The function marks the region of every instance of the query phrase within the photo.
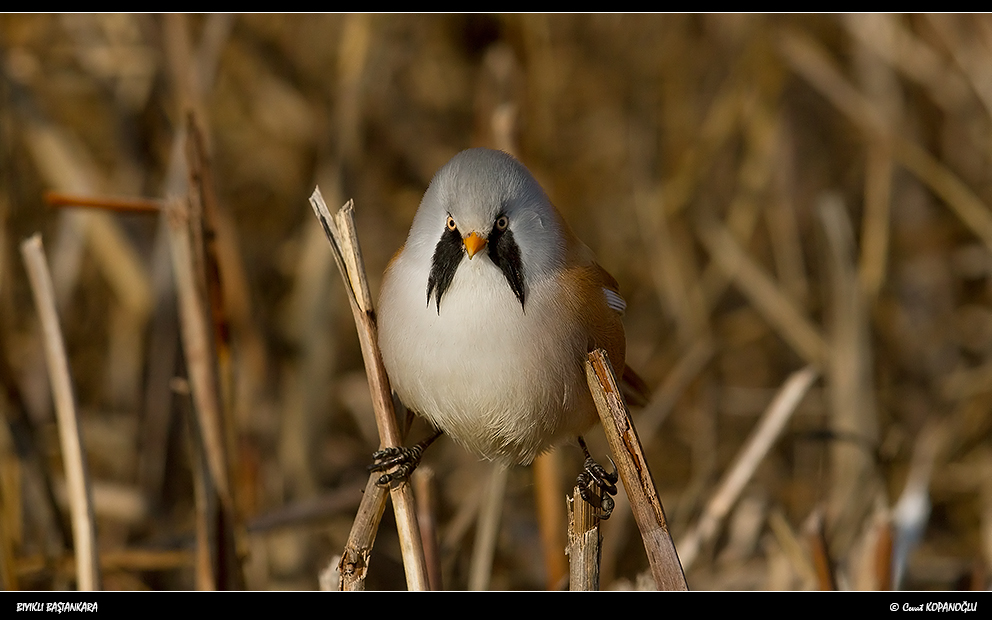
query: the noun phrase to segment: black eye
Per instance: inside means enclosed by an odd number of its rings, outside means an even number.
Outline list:
[[[456,230],[456,225],[454,220],[450,215],[447,217],[446,224],[447,228],[452,231]]]
[[[499,217],[496,221],[495,226],[499,231],[503,231],[507,228],[508,224],[508,217],[504,215]]]

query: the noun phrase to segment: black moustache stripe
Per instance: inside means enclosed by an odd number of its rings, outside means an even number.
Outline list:
[[[455,273],[465,254],[463,241],[459,232],[446,227],[435,248],[427,286],[427,302],[429,307],[433,295],[438,314],[440,313],[440,301],[453,280]],[[501,231],[494,227],[488,238],[488,254],[493,263],[498,266],[505,277],[511,289],[523,307],[525,299],[524,276],[520,251],[510,230]]]
[[[508,229],[501,231],[494,227],[489,238],[489,257],[500,269],[506,278],[511,288],[523,308],[525,299],[523,267],[519,248],[514,239],[512,232]]]
[[[445,227],[444,231],[436,246],[432,261],[432,266],[428,281],[427,292],[427,301],[428,307],[431,300],[432,292],[436,291],[435,297],[438,314],[440,301],[452,281],[458,266],[464,256],[462,239],[458,231]]]

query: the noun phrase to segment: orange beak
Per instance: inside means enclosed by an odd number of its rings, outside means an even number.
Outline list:
[[[475,232],[472,232],[462,240],[470,259],[487,244],[487,239],[483,238]]]

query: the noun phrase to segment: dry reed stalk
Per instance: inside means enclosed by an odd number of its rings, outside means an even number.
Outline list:
[[[172,273],[171,262],[170,228],[168,216],[162,209],[152,258],[155,306],[150,347],[157,354],[150,359],[145,398],[146,423],[142,427],[142,456],[139,476],[149,498],[157,503],[164,483],[168,432],[171,415],[171,395],[167,386],[175,368],[175,361],[179,353],[174,337],[178,319],[175,306],[175,277]],[[184,16],[168,16],[163,19],[163,42],[165,49],[165,64],[171,75],[176,101],[174,109],[177,117],[183,117],[187,111],[199,107],[189,103],[198,102],[209,89],[216,72],[220,49],[229,32],[231,18],[224,15],[209,15],[203,28],[200,48],[195,56],[190,51]],[[166,174],[165,195],[178,196],[188,193],[189,166],[186,161],[187,132],[182,128],[174,132]]]
[[[477,591],[488,590],[491,582],[493,562],[503,508],[509,469],[499,464],[492,464],[489,480],[480,510],[469,570],[468,589]]]
[[[56,306],[55,295],[40,235],[37,234],[21,243],[21,251],[29,277],[31,288],[42,329],[46,358],[55,406],[73,526],[73,546],[75,550],[77,586],[78,590],[96,590],[100,588],[100,569],[96,539],[96,527],[93,508],[92,492],[76,407],[74,391]]]
[[[25,145],[36,169],[49,186],[62,190],[86,194],[94,193],[98,184],[95,166],[78,144],[65,131],[46,123],[29,123],[23,129]],[[91,219],[106,214],[92,213],[82,213],[74,210],[60,215],[51,261],[54,287],[59,305],[69,298],[77,283],[83,252],[85,248],[86,230]]]
[[[755,427],[747,441],[724,476],[696,525],[679,543],[684,568],[693,566],[703,546],[713,539],[744,488],[782,431],[818,374],[813,367],[809,366],[790,375]]]
[[[224,426],[221,387],[210,315],[210,301],[206,288],[206,275],[203,270],[198,270],[196,256],[191,229],[202,229],[202,224],[191,211],[188,200],[172,198],[167,200],[165,208],[179,310],[180,332],[194,411],[195,429],[192,452],[195,456],[202,448],[204,464],[202,475],[194,477],[201,486],[197,488],[197,514],[203,521],[200,541],[210,546],[213,571],[209,580],[200,573],[200,588],[240,589],[244,584],[238,544],[240,537],[232,492]]]
[[[330,213],[319,189],[315,189],[309,201],[331,245],[335,259],[343,279],[357,329],[367,374],[382,447],[396,447],[403,444],[397,424],[389,382],[378,347],[376,319],[355,226],[353,202],[349,201],[334,216]],[[372,472],[359,511],[361,518],[357,517],[341,560],[341,589],[362,589],[369,555],[377,526],[385,506],[385,493],[380,494],[376,482],[380,474]],[[389,492],[392,499],[409,590],[426,590],[429,586],[412,490],[406,481],[390,484]],[[361,546],[353,547],[352,542],[359,542]]]
[[[337,133],[335,160],[334,165],[339,168],[347,162],[353,161],[360,150],[363,111],[362,98],[364,93],[362,79],[366,72],[366,65],[373,37],[373,17],[366,14],[350,14],[345,16],[337,49],[337,63],[338,77],[335,90],[336,94],[334,105],[334,128]]]
[[[874,143],[869,146],[866,168],[865,207],[861,238],[861,256],[859,266],[859,280],[866,300],[870,302],[876,299],[885,280],[888,266],[889,240],[889,225],[892,189],[892,160],[890,150],[885,143]]]
[[[688,590],[684,574],[675,545],[669,531],[666,517],[632,420],[624,402],[611,365],[605,352],[601,349],[590,352],[586,367],[587,381],[597,407],[604,430],[642,537],[654,580],[659,590]]]
[[[169,14],[162,21],[166,64],[176,96],[176,111],[186,119],[185,132],[175,134],[168,187],[177,194],[183,183],[179,176],[184,173],[190,213],[187,229],[193,273],[199,291],[201,308],[207,312],[213,338],[211,345],[213,406],[197,415],[206,415],[203,437],[208,443],[208,466],[217,481],[230,535],[235,538],[230,554],[241,554],[244,550],[243,532],[237,517],[239,491],[231,482],[235,467],[232,460],[236,450],[236,417],[248,417],[243,409],[256,399],[255,389],[264,381],[266,356],[261,338],[252,322],[247,280],[241,260],[233,224],[217,199],[211,162],[205,94],[213,82],[221,50],[231,30],[231,18],[214,14],[207,18],[198,50],[194,54],[186,16]],[[231,360],[231,331],[236,333],[240,355],[237,360]],[[232,567],[240,562],[230,555],[223,559],[237,576],[242,572]],[[235,361],[239,364],[237,372],[232,368]],[[194,398],[198,389],[194,383]]]
[[[229,482],[243,461],[235,458],[237,451],[237,420],[249,417],[243,412],[238,416],[236,409],[245,408],[255,401],[255,388],[247,387],[261,385],[266,358],[260,338],[252,324],[250,304],[248,300],[247,281],[236,244],[233,225],[217,200],[212,168],[204,136],[193,113],[187,115],[186,159],[189,178],[190,214],[189,227],[198,274],[202,274],[200,289],[206,291],[205,299],[213,331],[215,368],[219,393],[224,464]],[[241,493],[232,482],[229,487],[230,503],[225,508],[233,519],[237,547],[243,548],[242,532],[237,514],[241,506],[238,498],[251,492]],[[231,352],[233,331],[239,338],[239,372],[235,372]],[[235,373],[242,379],[235,385]]]
[[[779,281],[787,294],[797,306],[802,307],[808,297],[809,285],[803,253],[803,241],[798,221],[796,205],[794,199],[796,170],[795,152],[792,146],[793,134],[789,123],[780,121],[777,125],[775,164],[771,180],[771,199],[769,207],[764,210]]]
[[[563,526],[566,521],[566,512],[560,500],[562,494],[562,482],[561,452],[556,450],[537,456],[532,465],[535,490],[534,494],[544,562],[546,573],[545,587],[550,590],[555,589],[569,571],[565,556],[562,552],[566,545],[566,538]]]
[[[868,315],[855,265],[853,232],[841,198],[830,193],[819,198],[817,210],[826,241],[826,271],[828,275],[830,310],[830,359],[826,372],[831,404],[830,427],[837,437],[858,438],[856,442],[845,440],[830,442],[831,474],[828,517],[836,533],[832,542],[837,557],[845,556],[874,497],[871,483],[874,472],[874,453],[864,447],[876,445],[878,434],[878,422],[874,401]]]
[[[885,141],[871,141],[867,146],[865,173],[864,212],[861,229],[861,252],[858,275],[861,287],[868,302],[873,302],[877,297],[885,280],[888,266],[890,216],[893,187],[893,163],[890,145]],[[895,71],[864,43],[854,48],[853,64],[859,85],[866,95],[880,107],[893,126],[901,125],[906,117],[903,92]],[[868,28],[884,23],[884,16],[867,16]],[[875,42],[875,46],[892,47],[893,40],[883,38]],[[857,18],[850,16],[843,18],[847,22],[855,22]]]
[[[432,591],[439,591],[443,589],[440,554],[439,550],[437,533],[436,494],[436,475],[430,466],[422,465],[415,470],[412,476],[418,511],[417,516],[423,542],[425,561],[427,567],[429,584]]]
[[[255,314],[250,298],[248,279],[242,259],[234,224],[230,215],[217,198],[212,165],[206,137],[202,132],[199,119],[191,113],[187,115],[187,159],[190,193],[197,198],[202,209],[203,255],[223,398],[227,447],[227,453],[232,460],[227,466],[232,472],[241,461],[235,460],[237,420],[250,419],[249,408],[257,401],[259,388],[265,381],[268,354],[254,319]],[[235,502],[239,501],[238,489],[232,486]],[[232,349],[236,345],[238,355],[232,358]]]
[[[162,42],[164,49],[165,63],[176,100],[175,109],[184,115],[190,110],[198,119],[207,119],[204,95],[206,84],[198,66],[198,58],[192,50],[187,16],[183,14],[165,14],[162,20]]]
[[[828,360],[829,349],[820,332],[795,306],[765,271],[745,253],[726,228],[714,219],[706,219],[697,228],[699,238],[716,263],[726,272],[759,312],[787,343],[809,363],[821,366]]]
[[[338,566],[339,581],[336,587],[342,591],[361,591],[365,589],[365,581],[370,561],[371,552],[380,522],[384,512],[389,494],[389,490],[377,484],[379,474],[373,474],[368,480]]]
[[[571,496],[567,496],[568,522],[568,545],[565,551],[569,559],[569,591],[598,591],[600,587],[600,567],[602,536],[600,526],[599,510],[582,498],[578,485],[576,485]],[[599,496],[600,490],[593,484],[589,491]]]
[[[182,199],[169,199],[166,205],[173,269],[178,297],[181,335],[196,416],[206,451],[207,465],[222,501],[227,507],[232,505],[224,435],[222,428],[222,409],[219,381],[215,364],[214,342],[208,318],[209,310],[202,272],[197,273],[195,258],[196,253],[190,229],[193,225],[188,203]]]
[[[174,391],[184,396],[185,411],[184,422],[187,449],[190,455],[190,466],[193,484],[195,549],[194,570],[196,589],[200,591],[214,591],[218,589],[217,563],[215,556],[217,534],[216,529],[217,495],[208,468],[205,464],[204,443],[201,437],[195,414],[189,410],[190,398],[190,388],[188,380],[176,378],[172,382]]]
[[[53,191],[46,191],[43,196],[44,201],[51,207],[79,207],[126,213],[159,213],[164,203],[159,199],[136,198],[125,198],[105,196],[93,196]]]

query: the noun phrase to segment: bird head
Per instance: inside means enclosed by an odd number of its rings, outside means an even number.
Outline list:
[[[462,151],[438,171],[425,194],[411,228],[408,245],[418,244],[422,253],[430,253],[431,266],[427,286],[428,304],[433,298],[440,314],[440,301],[459,268],[467,261],[488,261],[503,273],[507,284],[524,308],[528,281],[533,278],[541,278],[560,266],[564,256],[564,239],[561,220],[540,185],[522,164],[504,152],[481,148]]]

